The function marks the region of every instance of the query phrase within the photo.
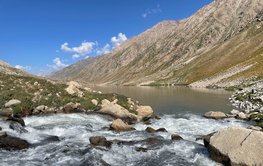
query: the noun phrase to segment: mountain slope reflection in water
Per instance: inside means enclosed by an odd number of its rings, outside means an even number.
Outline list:
[[[195,138],[201,135],[207,134],[222,128],[230,126],[246,126],[244,122],[233,119],[222,120],[218,121],[214,120],[206,119],[198,115],[188,114],[176,115],[167,115],[161,116],[162,120],[153,120],[151,126],[155,128],[163,127],[167,129],[169,133],[158,133],[150,134],[144,131],[147,125],[140,123],[135,125],[136,131],[119,133],[108,131],[102,128],[110,125],[111,121],[103,116],[99,115],[73,114],[58,114],[41,117],[29,117],[24,119],[26,123],[28,133],[19,134],[11,130],[1,122],[0,123],[4,130],[15,136],[23,138],[33,144],[41,143],[47,136],[58,136],[60,140],[54,142],[50,141],[38,146],[34,146],[24,151],[17,151],[11,152],[0,149],[1,166],[10,165],[55,165],[53,166],[62,165],[123,165],[150,165],[148,166],[159,165],[214,165],[215,163],[209,159],[208,154],[201,141],[195,141]],[[114,139],[131,141],[137,140],[134,145],[119,145],[115,144],[109,149],[91,147],[89,144],[89,137],[99,135],[105,136],[109,141]],[[139,140],[143,140],[151,137],[156,137],[161,140],[161,144],[155,144],[150,146]],[[172,142],[170,134],[177,133],[181,135],[185,140]],[[148,152],[139,152],[135,149],[139,147],[148,147]]]

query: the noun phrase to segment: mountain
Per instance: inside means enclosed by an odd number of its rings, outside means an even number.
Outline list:
[[[29,75],[28,73],[24,72],[23,71],[12,67],[11,65],[4,61],[0,60],[0,73],[11,75]]]
[[[195,87],[201,87],[214,86],[227,87],[237,85],[247,80],[254,79],[260,79],[263,75],[263,32],[263,0],[216,0],[215,1],[201,9],[189,18],[178,21],[163,21],[139,35],[128,40],[109,54],[83,60],[51,75],[50,78],[61,80],[75,80],[87,83],[117,85],[148,85],[171,84],[189,84]]]

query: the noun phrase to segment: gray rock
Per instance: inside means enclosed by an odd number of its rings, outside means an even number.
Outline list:
[[[241,112],[239,111],[234,109],[231,111],[229,112],[234,115],[237,115]]]
[[[2,116],[7,117],[12,116],[13,112],[13,109],[11,108],[3,108],[5,109],[1,109],[0,112],[0,116]]]
[[[91,101],[96,107],[98,105],[98,101],[96,99],[92,99]]]
[[[240,119],[244,120],[248,118],[247,117],[245,113],[241,112],[239,113],[238,113],[237,117]]]
[[[171,137],[172,140],[177,140],[175,141],[182,140],[184,139],[179,135],[177,134],[172,134]]]
[[[0,135],[0,148],[8,150],[18,150],[27,149],[30,145],[27,141],[19,138],[7,135],[5,132],[1,132]]]
[[[243,165],[247,166],[256,165],[263,165],[262,151],[263,147],[263,132],[237,127],[233,127],[229,128],[223,129],[214,134],[208,139],[204,142],[209,152],[212,159],[225,165]]]
[[[9,101],[5,104],[5,107],[8,107],[16,105],[21,104],[21,101],[16,99],[13,99]]]
[[[120,132],[127,131],[135,130],[133,127],[127,124],[120,119],[117,119],[113,121],[110,127],[110,129],[116,131]]]
[[[108,141],[107,140],[105,137],[101,136],[92,136],[94,137],[90,137],[89,140],[91,145],[96,146],[103,146],[109,148],[111,146],[112,142]]]
[[[205,113],[204,117],[214,119],[222,119],[227,117],[225,113],[221,112],[217,112],[211,111],[206,113]]]

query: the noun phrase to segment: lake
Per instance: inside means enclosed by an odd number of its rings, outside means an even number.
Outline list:
[[[110,87],[102,86],[99,87],[93,87],[93,89],[107,93],[116,93],[131,97],[132,99],[136,99],[141,103],[152,106],[154,110],[157,114],[173,114],[192,113],[196,114],[201,115],[209,111],[220,111],[228,113],[233,108],[231,104],[228,99],[232,93],[227,91],[218,89],[219,90],[207,89],[195,89],[184,87],[153,87],[143,86],[139,87],[129,86],[112,86]]]

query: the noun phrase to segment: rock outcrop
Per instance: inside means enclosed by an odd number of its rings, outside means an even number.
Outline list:
[[[223,129],[213,134],[210,138],[205,140],[204,142],[209,152],[212,159],[225,165],[242,165],[246,166],[259,165],[263,165],[263,157],[262,159],[263,151],[262,153],[263,145],[263,132],[243,128],[235,127]]]

